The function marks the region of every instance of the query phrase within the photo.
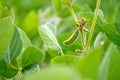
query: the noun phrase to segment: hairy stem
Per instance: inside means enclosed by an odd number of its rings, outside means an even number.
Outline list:
[[[99,8],[100,6],[101,0],[97,0],[96,8],[95,13],[91,27],[88,39],[87,44],[85,51],[86,53],[88,51],[91,41],[95,27],[98,15]]]

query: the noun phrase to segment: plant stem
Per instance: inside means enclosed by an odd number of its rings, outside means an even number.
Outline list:
[[[76,24],[80,27],[81,24],[79,23],[76,15],[70,3],[67,4],[70,11],[74,19]],[[84,51],[85,46],[84,48],[85,44],[84,37],[84,32],[81,28],[80,33],[81,31],[81,40],[83,49]]]
[[[100,6],[101,0],[97,0],[96,8],[95,13],[91,27],[88,39],[86,49],[85,47],[85,52],[87,52],[89,48],[93,34],[96,23],[98,15],[99,8]]]
[[[70,11],[76,23],[77,24],[78,24],[78,20],[76,15],[70,3],[67,4]]]
[[[17,73],[18,79],[21,79],[22,73],[21,71],[18,71],[18,75]]]
[[[79,32],[81,32],[81,37],[82,41],[81,39],[82,42],[83,52],[85,51],[85,44],[84,37],[84,33],[83,29]]]

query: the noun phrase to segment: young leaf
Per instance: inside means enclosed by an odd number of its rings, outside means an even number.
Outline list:
[[[64,56],[59,56],[52,59],[52,64],[60,64],[69,65],[77,63],[77,62],[79,59],[79,57],[70,55],[66,55]]]
[[[63,42],[63,44],[68,45],[73,43],[77,38],[79,33],[79,29],[77,29],[68,39]]]
[[[102,27],[103,29],[103,30],[108,38],[110,40],[115,44],[119,46],[120,46],[120,34],[116,31],[115,26],[115,24],[107,24]]]
[[[120,2],[119,4],[116,11],[115,18],[115,22],[116,26],[115,26],[117,30],[117,31],[120,35]]]
[[[30,66],[35,63],[38,62],[40,62],[43,58],[43,53],[34,47],[31,46],[31,47],[26,48],[24,52],[23,53],[22,58],[21,56],[22,67],[24,68]]]
[[[119,77],[120,71],[120,63],[119,65],[120,59],[120,54],[117,49],[118,48],[116,48],[111,44],[110,44],[107,51],[106,52],[104,57],[99,67],[98,72],[98,79],[96,80],[120,80],[120,75]]]
[[[40,25],[38,29],[40,36],[45,44],[50,48],[54,49],[55,50],[61,50],[61,48],[55,36],[54,32],[55,30],[53,29],[56,29],[49,26],[54,26],[49,24],[43,24],[45,25]]]
[[[16,59],[22,52],[23,50],[24,52],[24,49],[31,45],[31,43],[29,39],[25,33],[20,29],[16,27],[14,27],[14,33],[11,40],[10,44],[7,51],[5,55],[5,60],[6,62],[12,64],[10,63],[15,63]]]

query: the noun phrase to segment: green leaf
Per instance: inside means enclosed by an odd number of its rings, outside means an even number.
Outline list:
[[[1,60],[0,63],[0,75],[7,78],[10,78],[16,75],[18,71],[17,69],[13,69],[12,67],[8,66],[9,65],[5,63],[4,60]]]
[[[49,49],[46,51],[45,50],[44,62],[46,63],[50,63],[52,58],[56,57],[57,55],[58,57],[58,51],[57,50]],[[54,54],[53,55],[53,53],[54,53]]]
[[[35,63],[38,62],[40,62],[43,58],[43,53],[34,47],[29,47],[27,48],[26,48],[25,52],[24,50],[21,60],[23,69],[24,68],[30,66]]]
[[[54,9],[57,13],[58,14],[60,10],[61,12],[62,8],[62,4],[60,0],[52,0],[52,1],[54,8]]]
[[[115,24],[107,24],[102,27],[103,29],[103,30],[110,41],[111,41],[115,44],[119,46],[120,46],[120,34],[116,31],[115,26]]]
[[[62,64],[69,65],[77,63],[79,59],[79,57],[70,55],[66,55],[62,56],[59,56],[52,59],[52,64]]]
[[[11,37],[14,31],[14,29],[12,24],[10,18],[3,18],[5,19],[0,19],[0,61],[1,59],[3,56],[3,55],[6,51],[10,42]]]
[[[120,80],[120,75],[119,77],[120,71],[120,63],[119,65],[120,59],[120,54],[116,48],[114,48],[116,47],[110,44],[106,53],[105,54],[105,55],[99,67],[98,74],[98,79],[96,80]]]
[[[115,18],[115,22],[116,26],[115,26],[119,34],[120,34],[120,2],[119,4],[116,11]]]
[[[7,65],[9,64],[5,63],[5,60],[4,62],[3,57],[7,50],[9,45],[11,42],[11,38],[14,33],[14,28],[12,23],[10,17],[5,17],[7,18],[0,19],[0,38],[1,36],[0,42],[0,46],[1,44],[0,49],[0,75],[1,75],[8,78],[15,76],[17,74],[18,70],[14,69]]]
[[[96,80],[97,72],[99,66],[102,60],[103,56],[102,50],[99,48],[97,48],[93,50],[86,55],[82,57],[82,59],[78,62],[77,66],[77,70],[80,74],[81,76],[82,74],[83,78],[91,78]]]
[[[10,62],[13,62],[16,58],[21,52],[23,46],[22,41],[20,38],[20,35],[17,28],[15,28],[15,31],[11,40],[10,47],[9,45],[9,50],[8,54],[10,54]]]
[[[11,40],[10,44],[7,51],[5,55],[5,60],[6,62],[11,64],[12,62],[13,64],[16,63],[16,59],[27,47],[31,45],[31,43],[29,39],[25,33],[20,29],[16,27],[14,27],[14,33]]]
[[[45,44],[50,48],[56,50],[61,50],[61,48],[55,36],[54,31],[55,31],[54,28],[50,27],[52,24],[47,24],[49,23],[42,25],[40,25],[38,29],[40,36]]]
[[[36,11],[33,10],[29,12],[24,19],[22,24],[21,27],[27,34],[30,38],[34,37],[37,33],[38,25],[39,24],[38,20],[38,16]]]
[[[12,36],[11,34],[11,39],[9,45],[7,45],[7,47],[6,52],[4,56],[4,60],[5,60],[4,64],[5,65],[1,64],[1,68],[0,69],[3,69],[3,71],[1,71],[2,73],[1,72],[2,76],[9,78],[12,77],[16,75],[18,71],[18,66],[20,66],[20,61],[21,60],[17,61],[18,56],[20,56],[23,51],[29,46],[31,45],[31,43],[29,39],[25,33],[20,29],[16,27],[14,27],[14,32]]]
[[[68,67],[61,67],[63,66],[59,67],[47,68],[45,69],[40,71],[40,72],[33,74],[32,75],[25,78],[24,80],[80,80],[78,76],[76,75],[75,71]]]
[[[26,34],[22,29],[18,28],[18,29],[20,36],[21,39],[23,44],[23,50],[22,48],[23,52],[27,47],[32,45],[30,40],[28,36]]]

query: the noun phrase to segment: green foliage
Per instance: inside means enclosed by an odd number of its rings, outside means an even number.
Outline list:
[[[115,48],[113,47],[115,46],[110,45],[106,53],[105,54],[105,55],[99,67],[98,73],[99,75],[98,80],[119,80],[120,78],[119,76],[120,72],[120,67],[119,69],[120,64],[119,63],[120,59],[120,55],[117,49]]]
[[[0,39],[1,37],[0,42],[0,46],[1,44],[0,49],[0,61],[1,59],[1,58],[5,52],[8,46],[12,35],[14,31],[11,21],[9,18],[3,18],[5,19],[0,19]],[[7,24],[6,25],[6,23],[7,23]]]
[[[0,35],[1,33],[0,38],[1,36],[0,43],[1,44],[0,51],[0,76],[7,78],[9,78],[13,77],[18,74],[18,72],[25,68],[26,67],[30,66],[36,63],[37,61],[42,59],[43,55],[39,50],[34,47],[28,47],[32,45],[30,39],[29,39],[24,31],[14,25],[14,11],[11,9],[6,9],[5,13],[3,14],[2,12],[2,16],[0,20],[0,28],[1,30]],[[29,51],[31,52],[30,59],[25,58],[24,60],[25,57],[24,56],[28,55]],[[21,65],[21,63],[26,62],[26,61],[26,59],[28,60],[29,60],[29,63],[24,63],[26,64]],[[34,59],[31,57],[36,57],[36,59],[32,60]],[[32,54],[36,54],[35,56]],[[25,49],[25,53],[24,51]]]
[[[117,8],[115,16],[115,20],[116,28],[119,34],[120,34],[120,3]]]
[[[0,80],[120,80],[120,75],[119,77],[120,71],[119,65],[120,59],[120,5],[119,0],[102,0],[101,6],[98,12],[98,16],[90,45],[85,53],[87,41],[88,43],[88,37],[91,26],[93,22],[93,18],[95,14],[95,5],[97,0],[39,0],[0,0]],[[83,18],[87,18],[88,22],[84,24],[82,22]],[[85,32],[85,28],[89,30],[88,32]],[[84,40],[84,46],[83,44],[82,39]],[[83,32],[82,34],[82,30],[84,30]]]
[[[78,63],[77,66],[77,71],[79,71],[80,75],[81,75],[85,78],[87,78],[96,79],[97,75],[97,71],[99,66],[101,62],[103,57],[103,53],[101,49],[100,48],[96,48],[98,49],[95,49],[87,54],[87,55],[82,58],[81,59]]]
[[[1,60],[0,63],[1,63],[0,66],[0,75],[1,75],[7,78],[10,78],[16,75],[18,71],[17,69],[12,68],[7,64],[3,61],[5,60]]]
[[[31,45],[31,42],[30,41],[24,32],[20,29],[15,27],[13,36],[12,37],[9,47],[5,55],[5,60],[6,62],[12,64],[10,63],[15,64],[16,62],[16,58],[21,54],[24,49]],[[14,51],[14,49],[15,49],[15,50]]]
[[[103,30],[109,39],[110,40],[116,44],[116,45],[120,46],[120,34],[116,31],[115,26],[115,24],[107,24],[102,27],[103,29]]]
[[[21,60],[22,64],[23,69],[24,68],[33,64],[37,62],[40,62],[42,60],[43,56],[42,52],[41,52],[37,49],[34,47],[28,47],[23,53]]]

